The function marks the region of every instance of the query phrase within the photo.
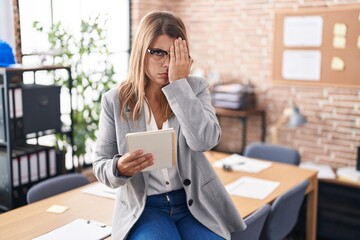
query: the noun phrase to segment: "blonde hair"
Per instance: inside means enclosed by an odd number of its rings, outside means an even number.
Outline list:
[[[145,88],[146,84],[149,79],[146,72],[146,58],[147,50],[155,38],[161,35],[165,34],[172,38],[176,38],[180,37],[188,42],[185,25],[181,19],[170,12],[160,11],[154,11],[156,12],[151,12],[144,16],[140,22],[132,47],[129,64],[129,71],[127,79],[119,86],[120,108],[121,117],[125,119],[126,117],[126,109],[129,108],[132,113],[132,117],[134,121],[138,119],[145,102]],[[170,117],[173,113],[164,94],[161,92],[161,102],[160,102],[162,117],[164,121]]]

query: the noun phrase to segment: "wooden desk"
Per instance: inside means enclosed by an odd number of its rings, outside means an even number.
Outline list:
[[[16,209],[0,215],[0,235],[2,239],[30,239],[57,228],[77,218],[89,219],[105,223],[111,225],[114,200],[82,193],[81,190],[89,185],[77,189]],[[242,176],[251,176],[280,182],[281,183],[265,200],[259,200],[234,196],[232,198],[242,217],[246,217],[265,203],[270,203],[277,197],[290,189],[304,180],[309,178],[310,184],[307,190],[307,218],[306,239],[315,239],[316,233],[317,200],[318,188],[318,184],[315,171],[303,169],[286,164],[274,163],[271,167],[256,174],[241,172],[228,172],[224,171],[220,168],[215,168],[215,170],[224,184],[227,184],[236,180]],[[54,204],[68,206],[68,210],[62,214],[49,213],[45,210]],[[228,154],[209,151],[205,154],[211,162],[227,156]]]
[[[247,142],[247,123],[248,117],[253,116],[260,116],[261,118],[261,141],[265,143],[266,131],[266,112],[263,110],[258,109],[240,110],[236,110],[215,107],[216,112],[216,116],[223,117],[236,118],[240,120],[242,124],[242,144],[241,149],[239,153],[241,154],[244,152]]]
[[[276,163],[274,162],[270,168],[264,170],[259,173],[249,173],[237,171],[231,172],[227,172],[220,168],[214,168],[224,185],[228,184],[243,176],[250,176],[280,182],[280,184],[267,198],[260,200],[253,199],[236,196],[231,196],[238,210],[242,216],[244,218],[266,203],[270,203],[282,194],[306,179],[309,179],[309,185],[306,191],[307,195],[306,230],[306,239],[316,240],[316,234],[317,211],[318,183],[316,171],[309,170],[286,164]],[[209,160],[212,162],[225,157],[229,155],[229,154],[210,151],[205,153]]]
[[[82,187],[33,203],[2,214],[0,214],[0,239],[31,239],[57,228],[78,218],[90,219],[110,225],[112,224],[112,214],[115,201],[112,199],[90,195],[82,192],[82,189],[91,185],[87,185]],[[69,206],[68,210],[61,214],[51,213],[46,212],[46,210],[53,205],[58,205]]]

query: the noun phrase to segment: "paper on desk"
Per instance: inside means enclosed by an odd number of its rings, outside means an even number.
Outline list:
[[[65,206],[57,205],[53,205],[46,210],[47,212],[56,213],[60,214],[66,211],[69,207]]]
[[[235,195],[243,197],[258,199],[263,199],[267,197],[275,188],[279,186],[280,182],[271,181],[257,178],[249,177],[242,177],[240,178],[234,182],[227,185],[226,184],[226,188],[230,195]]]
[[[111,235],[111,227],[95,221],[86,220],[82,219],[77,219],[73,221],[56,229],[38,237],[37,237],[32,240],[64,240],[62,239],[71,240],[85,239],[88,240],[96,240],[103,239]]]
[[[355,182],[360,182],[360,171],[357,171],[355,167],[341,167],[336,170],[337,175],[340,179],[349,180]]]
[[[272,163],[254,159],[242,156],[238,154],[233,154],[229,156],[214,162],[214,166],[222,168],[224,164],[232,166],[232,170],[237,171],[242,171],[246,172],[257,173],[271,166]]]
[[[87,187],[82,190],[85,194],[86,193],[94,195],[108,198],[115,199],[116,194],[116,190],[108,187],[106,185],[99,182],[97,183],[96,183],[91,186]]]
[[[333,170],[330,165],[313,163],[314,162],[302,162],[299,166],[299,167],[307,169],[314,170],[318,171],[317,177],[320,179],[335,179],[336,177],[336,176]]]

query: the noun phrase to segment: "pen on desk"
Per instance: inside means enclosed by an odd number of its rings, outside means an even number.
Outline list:
[[[96,223],[90,220],[87,220],[87,224],[93,224],[97,225],[102,228],[105,228],[106,226],[106,224],[102,224]]]
[[[223,164],[223,169],[227,171],[232,171],[234,166],[241,165],[245,164],[245,162],[237,162],[239,163],[231,164]]]

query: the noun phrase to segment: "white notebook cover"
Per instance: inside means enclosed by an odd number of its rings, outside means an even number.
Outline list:
[[[126,136],[126,140],[129,152],[132,152],[136,150],[141,149],[146,153],[152,153],[154,157],[154,164],[141,171],[148,171],[161,169],[170,167],[175,166],[176,162],[176,133],[174,129],[170,128],[171,129],[167,129],[143,132],[129,133]]]

